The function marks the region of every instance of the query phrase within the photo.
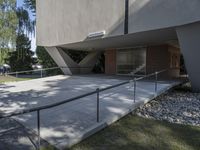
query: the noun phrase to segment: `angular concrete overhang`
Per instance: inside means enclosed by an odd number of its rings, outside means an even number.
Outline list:
[[[100,39],[87,40],[80,42],[70,44],[58,45],[60,47],[68,49],[77,50],[90,51],[97,50],[114,49],[134,47],[145,45],[156,45],[165,43],[169,43],[172,41],[178,41],[177,36],[175,28],[168,28],[164,29],[156,30],[141,32],[124,35],[117,36],[113,37],[108,37]]]

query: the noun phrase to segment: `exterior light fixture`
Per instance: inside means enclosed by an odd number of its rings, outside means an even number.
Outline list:
[[[89,33],[87,37],[89,38],[93,38],[103,36],[107,33],[106,32],[104,29],[103,31],[101,31]]]

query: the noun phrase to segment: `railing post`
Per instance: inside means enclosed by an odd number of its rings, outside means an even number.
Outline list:
[[[97,95],[97,122],[99,122],[99,88],[96,89]]]
[[[158,72],[155,72],[155,94],[157,94],[157,88],[158,76]]]
[[[41,79],[43,76],[43,70],[41,68],[40,75],[41,73]]]
[[[136,101],[136,78],[134,78],[134,104]]]
[[[37,149],[40,150],[40,146],[41,145],[40,141],[41,143],[40,138],[40,110],[37,110],[37,123],[38,137],[38,145]]]

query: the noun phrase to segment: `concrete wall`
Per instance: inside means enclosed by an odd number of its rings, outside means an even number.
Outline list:
[[[179,40],[179,41],[185,62],[186,68],[193,86],[194,90],[200,91],[200,66],[199,68],[200,60],[200,22],[192,24],[191,24],[180,27],[177,28],[177,32]]]
[[[72,43],[78,42],[85,41],[89,33],[103,30],[107,33],[105,37],[110,37],[118,35],[123,35],[124,33],[125,4],[125,0],[37,0],[37,45],[46,46],[55,46]],[[200,0],[129,0],[129,33],[133,33],[137,32],[153,30],[165,28],[178,26],[198,21],[200,21]]]
[[[171,27],[178,26],[185,24],[192,23],[190,22],[200,21],[200,0],[129,0],[130,2],[129,23],[129,32],[132,33],[150,30],[154,30],[158,29]]]
[[[55,46],[63,44],[72,43],[86,40],[89,33],[105,30],[110,36],[119,35],[123,34],[124,30],[124,26],[117,26],[124,21],[124,15],[125,7],[124,0],[37,0],[37,45],[46,46]]]

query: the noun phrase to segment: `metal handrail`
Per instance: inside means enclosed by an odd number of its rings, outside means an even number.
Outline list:
[[[7,73],[7,75],[11,75],[16,74],[25,73],[34,72],[43,71],[56,69],[60,69],[62,67],[52,67],[52,68],[38,69],[33,70],[21,71],[11,72]]]
[[[25,114],[33,112],[37,112],[37,117],[38,135],[38,147],[36,149],[40,150],[40,111],[43,110],[48,109],[59,106],[63,104],[69,103],[70,102],[75,101],[82,98],[95,94],[97,94],[97,122],[99,122],[99,93],[107,90],[111,89],[127,84],[131,82],[134,82],[134,104],[136,100],[136,82],[140,80],[144,79],[151,76],[155,76],[155,93],[157,93],[157,84],[158,74],[162,73],[167,71],[167,69],[163,70],[161,70],[161,71],[146,75],[143,77],[138,78],[134,78],[134,80],[131,80],[120,83],[115,85],[109,86],[105,88],[98,88],[94,91],[84,94],[59,102],[43,106],[41,106],[34,108],[29,109],[16,112],[6,115],[4,115],[0,116],[0,119],[7,118],[11,117]],[[59,68],[61,67],[56,67]]]
[[[32,70],[20,71],[12,72],[8,72],[7,75],[11,75],[15,74],[26,73],[33,72],[44,71],[58,69],[68,68],[72,69],[85,68],[92,68],[90,67],[53,67],[49,68],[39,69]]]
[[[71,69],[87,69],[92,67],[52,67],[50,68],[39,69],[31,70],[21,71],[11,72],[4,73],[7,75],[15,75],[17,78],[19,74],[28,73],[36,72],[40,72],[40,76],[42,79],[43,75],[43,71],[51,70],[58,69],[62,69],[66,68]]]

